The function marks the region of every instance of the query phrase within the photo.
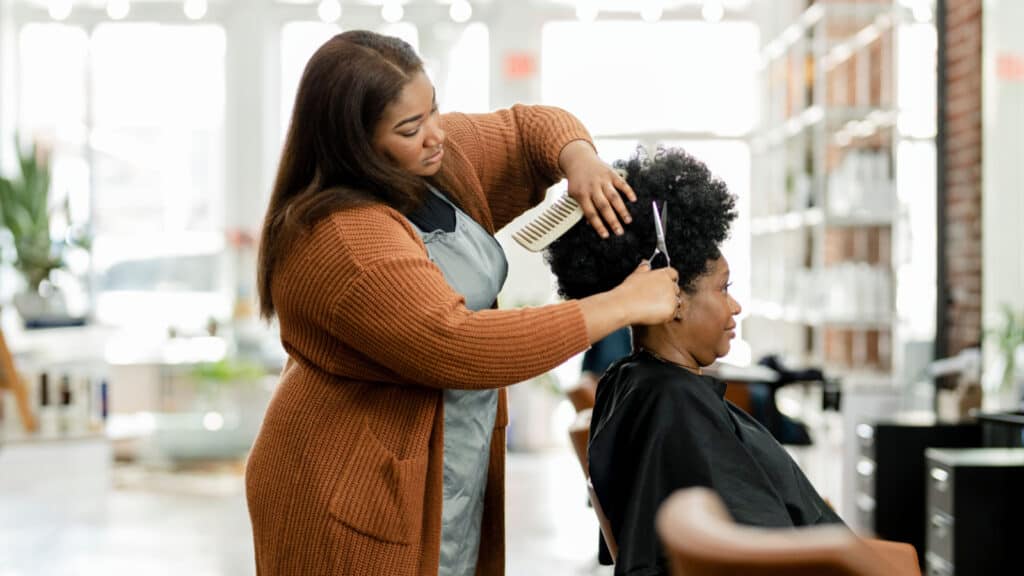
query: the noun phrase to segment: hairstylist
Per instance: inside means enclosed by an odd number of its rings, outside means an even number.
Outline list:
[[[598,234],[619,233],[630,217],[620,194],[633,195],[623,180],[596,156],[585,129],[569,113],[550,107],[519,106],[487,115],[439,114],[432,85],[417,54],[401,39],[355,30],[330,39],[311,57],[301,80],[261,238],[258,275],[261,312],[268,319],[276,314],[289,359],[247,464],[246,483],[258,571],[262,575],[503,575],[505,387],[548,371],[621,326],[665,323],[677,307],[676,271],[639,268],[619,286],[587,298],[528,309],[493,310],[506,275],[506,260],[492,233],[544,198],[546,188],[565,176]]]

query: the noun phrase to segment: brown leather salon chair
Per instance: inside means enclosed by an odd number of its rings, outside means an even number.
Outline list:
[[[579,461],[586,481],[590,501],[598,519],[601,532],[613,561],[617,558],[617,545],[609,523],[598,500],[593,485],[590,480],[589,474],[587,452],[590,424],[592,411],[588,408],[577,413],[577,417],[570,427],[569,432],[570,439]]]
[[[592,376],[588,374],[584,374],[580,378],[576,385],[565,392],[577,413],[593,407],[595,403],[596,396],[597,380]]]
[[[675,576],[920,576],[916,553],[912,545],[893,542],[861,539],[845,528],[836,526],[820,526],[791,529],[765,529],[738,525],[734,523],[720,498],[711,490],[704,488],[691,488],[674,492],[660,508],[657,517],[657,531],[665,546]]]

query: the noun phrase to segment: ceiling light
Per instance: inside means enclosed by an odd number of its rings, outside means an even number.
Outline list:
[[[662,2],[659,0],[648,0],[642,7],[640,13],[642,19],[647,22],[657,22],[662,17],[663,11]]]
[[[393,0],[384,3],[382,7],[381,14],[382,18],[387,22],[392,24],[401,21],[404,15],[404,10],[400,2]]]
[[[321,0],[318,5],[317,10],[318,15],[321,21],[325,23],[334,23],[339,19],[342,13],[342,7],[339,0]]]
[[[186,17],[192,20],[200,20],[206,15],[208,8],[208,4],[207,0],[185,0],[183,8]]]
[[[108,0],[106,7],[106,11],[109,17],[114,20],[122,20],[130,13],[130,5],[129,0]]]
[[[457,23],[464,23],[470,19],[472,15],[472,7],[468,0],[456,0],[450,5],[449,14],[452,20]]]
[[[919,23],[926,23],[932,20],[933,14],[930,6],[922,2],[916,5],[913,9],[913,18]]]
[[[579,21],[586,22],[591,22],[597,19],[599,11],[597,4],[594,0],[578,0],[576,6],[576,16]]]
[[[724,8],[720,0],[705,0],[705,1],[702,7],[702,16],[706,22],[713,23],[719,22],[724,16]]]
[[[60,21],[67,19],[69,17],[72,10],[72,4],[71,0],[50,0],[48,4],[48,12],[51,18],[55,20]]]

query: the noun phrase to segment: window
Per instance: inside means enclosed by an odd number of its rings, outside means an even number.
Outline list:
[[[281,57],[281,79],[280,118],[281,122],[280,133],[282,142],[287,132],[299,82],[308,60],[322,44],[342,30],[338,25],[303,21],[301,22],[288,22],[282,27],[280,43]]]
[[[50,204],[54,208],[67,200],[68,214],[57,211],[56,225],[64,225],[64,215],[72,226],[85,227],[90,216],[90,172],[86,152],[88,138],[87,117],[88,102],[86,96],[89,38],[83,29],[67,25],[46,23],[25,25],[19,33],[17,81],[17,129],[21,147],[26,147],[33,143],[49,150],[52,173]],[[84,314],[89,307],[86,286],[75,278],[86,278],[89,270],[89,256],[82,250],[71,250],[67,252],[68,274],[55,272],[53,277],[64,293],[71,314]],[[2,142],[0,149],[8,150],[14,142]],[[12,286],[12,282],[4,281],[5,288]]]
[[[545,24],[542,35],[541,81],[543,102],[571,109],[594,134],[604,134],[683,130],[693,132],[704,131],[730,135],[745,134],[755,125],[755,64],[758,38],[757,27],[751,23],[657,22],[586,22],[557,22]]]
[[[91,263],[95,286],[94,314],[100,322],[119,324],[142,322],[202,326],[210,316],[224,316],[229,309],[229,290],[217,272],[223,269],[223,155],[225,34],[221,27],[209,25],[176,26],[136,23],[100,23],[89,34],[82,27],[49,23],[29,23],[20,28],[17,58],[17,129],[23,141],[38,140],[53,147],[53,205],[67,199],[71,224],[92,227]],[[72,258],[69,270],[82,281],[89,277],[90,258]],[[83,300],[74,312],[84,312],[89,305],[84,288],[68,296]],[[66,293],[73,286],[61,283]]]
[[[750,256],[749,236],[750,154],[748,143],[736,138],[748,134],[756,124],[755,87],[755,67],[758,51],[758,30],[752,23],[724,22],[713,24],[693,21],[656,23],[603,21],[587,23],[573,22],[548,23],[543,28],[541,76],[543,102],[564,107],[579,117],[592,133],[600,156],[608,162],[633,156],[638,143],[650,148],[659,145],[683,148],[707,164],[711,171],[726,182],[731,192],[737,195],[739,216],[722,248],[730,263],[735,287],[733,294],[741,304],[749,300]],[[749,348],[738,339],[725,362],[749,364]]]
[[[490,62],[489,31],[485,24],[477,22],[465,27],[449,52],[448,65],[443,85],[443,92],[439,94],[441,111],[455,111],[467,113],[488,112],[490,108],[489,90],[490,86]]]
[[[230,293],[216,263],[224,258],[223,173],[224,78],[225,32],[218,25],[172,26],[136,23],[97,25],[91,41],[93,129],[90,140],[96,192],[93,203],[94,257],[97,279],[96,317],[109,323],[164,322],[182,327],[202,326],[210,316],[223,317],[229,312]],[[207,266],[189,264],[194,260],[207,262]]]
[[[297,90],[302,74],[309,59],[323,43],[343,30],[338,25],[309,21],[294,21],[284,24],[281,33],[281,80],[280,117],[281,121],[280,132],[282,143],[287,132]],[[417,49],[418,45],[418,31],[415,25],[407,22],[383,25],[377,32],[401,38]]]

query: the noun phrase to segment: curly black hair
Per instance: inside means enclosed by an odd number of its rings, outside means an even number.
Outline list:
[[[627,204],[633,221],[624,227],[624,234],[602,240],[586,220],[582,220],[547,248],[544,256],[558,281],[558,291],[564,298],[581,298],[609,290],[617,286],[638,266],[640,261],[652,255],[656,242],[652,202],[657,199],[660,210],[667,201],[666,243],[672,266],[679,272],[679,285],[690,294],[695,288],[695,280],[707,272],[707,263],[720,257],[719,246],[728,236],[731,223],[736,218],[735,199],[723,181],[713,176],[705,164],[681,149],[659,147],[652,157],[639,147],[631,159],[615,161],[613,166],[626,171],[626,179],[636,194],[637,202]]]

